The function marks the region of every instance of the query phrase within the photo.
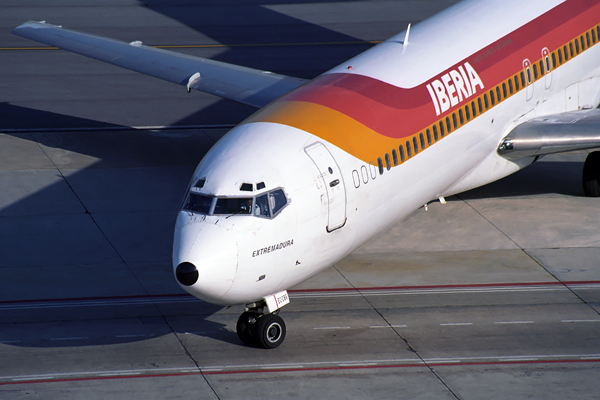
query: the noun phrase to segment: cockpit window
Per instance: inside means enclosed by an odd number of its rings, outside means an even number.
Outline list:
[[[253,190],[253,184],[249,183],[242,183],[240,187],[240,191],[247,191],[252,192]]]
[[[256,199],[254,209],[254,215],[257,216],[270,217],[271,215],[270,214],[268,202],[268,194],[263,194],[265,195],[258,196]]]
[[[213,214],[251,214],[252,204],[253,198],[218,198],[214,210]]]
[[[283,194],[283,190],[279,189],[269,193],[269,204],[271,208],[272,212],[273,217],[274,216],[286,205],[287,201],[284,192]]]
[[[210,196],[202,195],[190,192],[183,209],[198,213],[207,215],[210,211],[214,197]]]
[[[197,187],[192,187],[184,204],[183,209],[192,212],[207,215],[253,215],[258,217],[271,218],[275,217],[287,204],[287,199],[282,189],[276,189],[266,193],[253,197],[216,197],[198,193]]]

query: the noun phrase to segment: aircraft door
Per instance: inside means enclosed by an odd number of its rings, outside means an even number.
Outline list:
[[[308,146],[304,149],[306,153],[315,164],[319,172],[318,176],[321,180],[324,186],[327,195],[328,209],[328,223],[326,228],[329,233],[341,227],[346,223],[346,193],[341,171],[336,161],[326,147],[322,143],[318,142]]]

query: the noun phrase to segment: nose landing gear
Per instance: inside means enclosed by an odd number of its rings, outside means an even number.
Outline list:
[[[246,311],[239,316],[236,326],[237,334],[241,341],[248,345],[253,345],[268,349],[276,348],[283,342],[286,336],[286,326],[284,321],[278,314],[281,307],[289,303],[288,293],[284,291],[265,298],[259,302],[250,304],[246,306]]]

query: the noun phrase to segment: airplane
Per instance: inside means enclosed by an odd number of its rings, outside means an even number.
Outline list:
[[[27,22],[14,29],[15,34],[168,81],[258,108],[257,112],[232,129],[205,155],[193,174],[176,221],[173,249],[173,271],[178,284],[193,296],[218,305],[246,305],[236,324],[237,335],[246,345],[276,349],[286,338],[286,326],[278,311],[290,301],[287,290],[322,271],[429,202],[485,185],[525,168],[547,154],[600,148],[600,1],[580,0],[466,0],[440,12],[309,81],[153,48],[136,41],[128,43],[83,33],[42,22]],[[600,197],[600,151],[592,151],[584,162],[582,184],[586,196]]]

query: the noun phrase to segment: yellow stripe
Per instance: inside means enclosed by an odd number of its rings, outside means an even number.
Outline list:
[[[331,143],[367,163],[374,161],[385,152],[389,152],[404,140],[390,138],[382,135],[344,114],[319,104],[297,101],[279,101],[249,118],[243,123],[262,122],[272,122],[291,126],[311,133]]]

